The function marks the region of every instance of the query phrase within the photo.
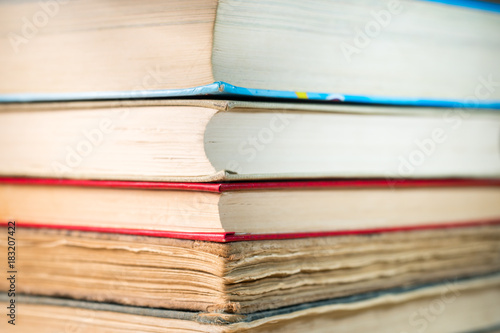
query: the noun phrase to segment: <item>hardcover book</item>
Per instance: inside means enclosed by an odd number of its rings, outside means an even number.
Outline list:
[[[361,333],[365,332],[386,333],[388,327],[397,332],[411,332],[421,330],[432,333],[475,332],[486,332],[491,333],[499,331],[498,310],[500,296],[498,276],[486,276],[475,279],[457,279],[442,283],[410,288],[397,288],[378,293],[369,293],[325,301],[308,303],[279,310],[262,311],[258,313],[245,315],[207,315],[206,313],[134,307],[104,303],[75,301],[62,298],[32,297],[21,296],[19,305],[23,308],[23,321],[15,325],[16,332],[52,332],[64,330],[76,330],[80,332],[121,332],[129,330],[148,332],[207,332],[216,333],[253,332],[330,332],[333,326],[337,333]],[[7,329],[5,321],[1,321],[0,328]],[[5,294],[0,294],[0,301],[6,300]],[[1,306],[7,306],[6,302],[0,302]]]
[[[354,236],[220,243],[154,237],[41,229],[17,228],[19,254],[17,268],[23,281],[17,285],[16,303],[19,315],[15,329],[27,332],[40,324],[48,333],[63,325],[81,325],[81,331],[92,332],[103,330],[119,331],[126,327],[139,331],[181,330],[211,332],[272,331],[302,332],[306,327],[313,332],[329,330],[332,324],[342,332],[372,332],[387,332],[387,324],[402,330],[426,326],[429,332],[455,332],[467,330],[491,329],[499,324],[499,279],[497,273],[500,267],[499,246],[500,228],[496,226],[390,233],[367,236]],[[0,290],[7,292],[9,280],[1,279]],[[425,322],[427,312],[440,320]],[[2,307],[6,308],[7,294],[1,294]],[[1,238],[2,252],[6,249],[6,240]],[[0,327],[5,328],[8,320],[1,320]]]
[[[318,1],[282,0],[278,1],[196,0],[122,2],[93,0],[64,2],[60,1],[2,1],[0,12],[0,101],[18,101],[166,97],[184,95],[222,94],[377,103],[454,106],[457,102],[472,106],[500,107],[499,71],[500,5],[479,1],[428,1],[406,0],[368,1]]]
[[[382,180],[362,181],[317,181],[234,183],[200,183],[112,182],[19,178],[0,178],[0,222],[14,220],[21,226],[47,227],[124,233],[219,241],[272,238],[288,238],[420,229],[429,229],[471,225],[496,224],[500,222],[500,188],[498,180],[403,180],[391,183]]]
[[[496,110],[420,108],[356,105],[321,105],[310,103],[278,103],[201,100],[180,100],[122,101],[57,103],[0,104],[0,176],[190,182],[273,179],[334,178],[382,178],[386,179],[419,178],[500,178],[500,113]]]
[[[16,223],[16,236],[19,253],[16,264],[20,279],[15,291],[19,294],[54,296],[146,307],[198,311],[217,314],[247,314],[311,302],[406,286],[411,286],[463,277],[500,272],[500,226],[468,227],[332,237],[312,237],[300,239],[258,240],[221,243],[172,238],[85,232],[21,227]],[[0,282],[0,291],[9,291],[9,281],[3,278]],[[3,253],[7,248],[6,239],[1,239],[0,244]]]

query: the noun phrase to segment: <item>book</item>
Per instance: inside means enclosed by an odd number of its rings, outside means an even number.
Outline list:
[[[498,178],[500,174],[500,113],[495,110],[420,108],[356,105],[321,105],[310,103],[279,103],[202,100],[141,100],[96,102],[0,104],[0,174],[4,176],[184,182],[273,179],[336,178]]]
[[[174,331],[223,333],[228,332],[311,332],[327,332],[334,326],[338,333],[387,332],[387,327],[396,332],[411,332],[422,330],[432,333],[475,332],[497,332],[500,328],[498,313],[500,294],[500,280],[497,274],[469,279],[455,279],[439,283],[407,288],[397,288],[375,293],[360,294],[326,301],[307,303],[278,310],[263,311],[259,313],[244,315],[212,314],[197,312],[135,307],[115,304],[78,301],[61,298],[19,296],[17,306],[22,309],[22,320],[16,321],[15,332],[52,332],[64,330],[77,330],[81,332],[119,332],[127,330],[154,332]],[[0,303],[3,308],[10,305],[5,293],[0,293]],[[10,329],[6,319],[0,322],[2,330]]]
[[[227,183],[200,183],[114,182],[18,178],[0,178],[0,221],[4,224],[13,219],[21,226],[45,227],[149,235],[217,241],[230,241],[257,238],[290,238],[419,229],[427,229],[469,225],[496,224],[500,222],[500,185],[498,180],[407,180],[391,183],[382,180],[362,181],[338,181]]]
[[[247,314],[273,309],[282,309],[289,306],[406,286],[415,286],[463,277],[500,272],[500,226],[469,227],[333,237],[318,237],[298,239],[260,240],[220,243],[182,239],[22,227],[16,223],[16,246],[19,250],[16,260],[16,269],[22,282],[16,285],[17,294],[52,296],[146,307],[198,311],[217,314]],[[9,291],[10,280],[1,279],[0,290]],[[1,251],[7,251],[7,237],[0,239]]]
[[[309,2],[291,1],[187,0],[168,1],[149,0],[138,3],[113,1],[64,2],[60,1],[25,2],[3,1],[0,12],[0,62],[5,65],[0,68],[0,101],[32,101],[37,100],[135,98],[198,94],[223,92],[250,95],[362,102],[417,104],[449,104],[459,101],[469,105],[492,104],[499,107],[500,93],[498,87],[499,69],[497,65],[500,49],[497,42],[500,37],[500,8],[498,4],[475,1],[350,1]]]

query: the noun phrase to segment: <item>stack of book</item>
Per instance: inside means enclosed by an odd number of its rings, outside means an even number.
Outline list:
[[[70,1],[49,0],[37,2],[4,1],[0,6],[0,219],[3,227],[0,290],[2,332],[301,332],[492,332],[500,329],[500,5],[493,3],[407,0],[371,1],[218,0]]]

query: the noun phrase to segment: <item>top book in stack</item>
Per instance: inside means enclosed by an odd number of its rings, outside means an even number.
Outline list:
[[[264,95],[266,90],[295,92],[291,94],[271,93],[276,97],[314,98],[353,101],[368,101],[404,103],[419,101],[467,101],[474,105],[500,101],[498,60],[500,56],[500,5],[472,1],[469,8],[434,2],[398,0],[382,1],[332,1],[268,0],[246,1],[236,0],[116,1],[43,1],[5,1],[0,4],[0,92],[2,101],[49,99],[136,97],[161,97],[163,93],[150,95],[143,91],[182,89],[208,85],[205,90],[184,90],[182,94],[212,93],[218,90],[243,94]],[[210,85],[222,81],[230,85]],[[46,95],[51,94],[78,93],[74,95]],[[119,91],[124,94],[102,94]],[[317,96],[313,92],[330,93]],[[232,86],[243,88],[235,91]]]

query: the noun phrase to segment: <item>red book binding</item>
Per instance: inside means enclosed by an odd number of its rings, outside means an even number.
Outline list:
[[[391,188],[410,187],[483,187],[500,186],[500,180],[496,179],[430,179],[408,180],[385,180],[381,179],[355,180],[337,180],[250,182],[224,183],[185,183],[122,181],[81,180],[65,179],[33,178],[18,178],[0,177],[0,184],[90,187],[124,188],[139,189],[164,190],[201,191],[220,193],[230,191],[292,188],[331,188],[335,187],[358,188],[380,188],[387,187]],[[238,234],[233,232],[217,233],[170,232],[164,231],[135,229],[58,225],[49,225],[33,223],[26,221],[16,221],[16,226],[28,228],[45,228],[128,234],[142,236],[164,237],[207,241],[220,242],[285,239],[367,234],[389,232],[465,227],[500,224],[500,219],[488,220],[413,226],[339,231],[330,231],[298,233],[256,234]],[[1,221],[0,225],[6,226],[8,221]]]

